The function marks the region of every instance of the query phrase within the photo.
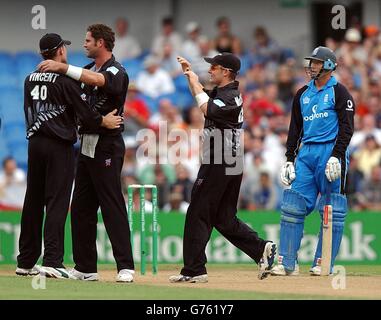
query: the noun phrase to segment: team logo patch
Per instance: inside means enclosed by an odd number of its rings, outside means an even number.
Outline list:
[[[303,104],[308,104],[310,102],[310,98],[308,97],[304,97],[303,100]]]
[[[213,103],[219,107],[223,107],[226,106],[224,102],[222,100],[218,99],[214,99],[213,102]]]
[[[106,159],[105,162],[105,166],[107,167],[111,166],[111,157],[110,159]]]
[[[113,75],[116,75],[119,71],[116,67],[112,66],[108,68],[107,67],[106,71],[110,71]]]
[[[347,106],[346,110],[349,111],[353,111],[353,104],[352,100],[347,100]]]

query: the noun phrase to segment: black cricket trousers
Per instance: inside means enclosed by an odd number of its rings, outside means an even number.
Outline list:
[[[68,212],[72,187],[74,176],[74,152],[72,143],[52,138],[40,134],[31,137],[28,146],[28,159],[27,188],[22,212],[21,225],[21,231],[19,241],[19,249],[20,253],[17,258],[18,267],[23,268],[32,268],[36,263],[41,254],[42,240],[42,231],[44,235],[44,252],[42,265],[44,266],[60,268],[63,267],[64,243],[64,234],[65,224]],[[44,227],[43,231],[44,210],[46,211]]]
[[[71,212],[71,218],[73,249],[73,257],[76,270],[86,273],[97,273],[97,250],[96,246],[97,224],[97,213],[100,206],[105,227],[111,243],[118,270],[125,269],[134,269],[134,265],[130,237],[130,233],[126,207],[121,186],[121,171],[123,163],[125,148],[122,136],[104,136],[100,135],[95,151],[95,157],[91,158],[80,154],[77,168]]]
[[[242,174],[236,175],[226,175],[226,166],[217,164],[203,164],[200,168],[198,175],[192,190],[191,201],[187,211],[184,231],[183,248],[184,266],[181,272],[182,275],[191,276],[195,276],[207,273],[205,265],[207,261],[205,250],[214,226],[227,240],[244,252],[258,263],[262,256],[266,241],[258,237],[258,234],[246,224],[237,218],[237,205],[242,178]]]

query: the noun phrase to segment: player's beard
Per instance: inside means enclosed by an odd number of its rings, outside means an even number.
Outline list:
[[[91,59],[95,59],[96,58],[96,54],[92,51],[87,51],[86,54],[87,57]]]
[[[86,50],[86,56],[91,59],[95,59],[97,56],[97,48],[94,48]]]

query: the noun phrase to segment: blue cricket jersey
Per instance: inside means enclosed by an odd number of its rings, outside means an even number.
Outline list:
[[[312,143],[321,143],[336,142],[331,155],[344,160],[346,151],[354,130],[354,118],[355,106],[352,97],[344,86],[338,82],[336,78],[332,76],[325,85],[325,86],[318,90],[313,79],[305,86],[299,90],[294,98],[287,144],[287,150],[286,154],[287,160],[293,162],[297,154],[301,141],[305,144]]]

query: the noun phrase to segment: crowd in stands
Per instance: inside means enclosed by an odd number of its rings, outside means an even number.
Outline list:
[[[6,157],[2,162],[2,169],[0,172],[0,209],[6,209],[10,210],[14,209],[18,209],[22,207],[26,190],[26,176],[25,172],[21,169],[17,167],[16,161],[11,157]]]
[[[209,65],[203,60],[203,56],[213,56],[220,52],[231,52],[241,56],[242,66],[238,79],[244,103],[244,174],[239,205],[239,209],[256,210],[279,210],[283,188],[279,178],[280,167],[285,160],[285,150],[293,98],[296,91],[309,80],[304,72],[303,57],[297,57],[291,49],[282,47],[278,44],[275,36],[270,35],[264,26],[254,26],[251,45],[245,47],[237,35],[232,34],[231,23],[227,17],[217,18],[215,35],[205,35],[198,22],[192,21],[183,26],[184,30],[177,30],[172,17],[162,19],[161,32],[153,38],[152,47],[146,50],[141,47],[137,39],[130,34],[128,21],[122,17],[118,19],[115,26],[116,36],[114,55],[125,66],[130,78],[130,84],[125,106],[125,128],[124,135],[126,150],[122,175],[124,191],[127,199],[127,185],[134,183],[157,184],[159,193],[158,197],[160,210],[185,212],[190,200],[191,189],[200,164],[200,139],[204,121],[201,111],[196,107],[176,58],[180,54],[190,61],[194,70],[205,87],[210,87],[208,71]],[[328,37],[324,45],[335,51],[338,61],[338,67],[334,75],[348,88],[356,103],[355,132],[349,148],[351,162],[348,169],[347,192],[351,210],[381,210],[381,33],[377,26],[370,25],[363,27],[355,26],[348,29],[340,42]],[[0,175],[0,204],[4,199],[4,193],[10,184],[9,170],[4,167],[4,174]],[[177,153],[184,155],[180,161],[174,163],[168,151],[177,144]],[[154,134],[154,139],[147,142],[149,135],[142,140],[136,138],[144,129]],[[174,129],[186,134],[187,140],[170,137]],[[148,145],[148,152],[139,152],[143,145]],[[134,201],[138,207],[139,200],[137,194]],[[21,179],[14,177],[14,183]]]

